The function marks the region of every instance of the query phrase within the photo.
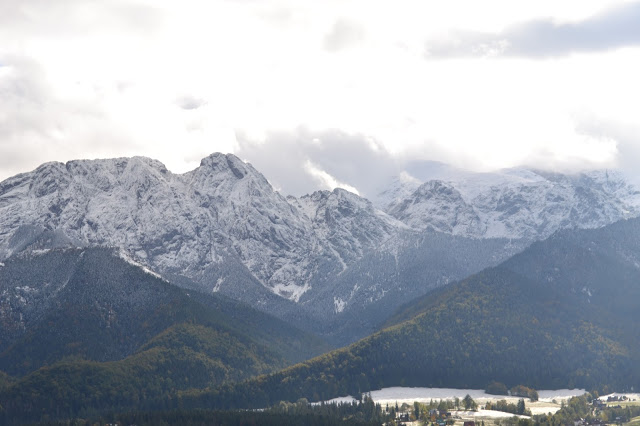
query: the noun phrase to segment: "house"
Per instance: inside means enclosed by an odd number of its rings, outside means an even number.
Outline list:
[[[398,420],[401,421],[409,421],[409,414],[407,413],[399,413],[398,416]]]

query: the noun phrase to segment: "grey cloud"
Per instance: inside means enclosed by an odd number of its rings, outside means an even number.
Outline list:
[[[350,47],[360,42],[364,39],[364,29],[357,23],[343,19],[335,21],[329,33],[326,34],[324,38],[324,47],[326,51],[335,52]]]
[[[235,153],[240,157],[250,162],[269,179],[272,184],[284,194],[299,196],[321,189],[328,189],[321,186],[318,181],[305,170],[305,163],[309,161],[338,180],[356,188],[362,196],[369,197],[376,194],[381,185],[391,176],[400,173],[400,168],[396,161],[382,146],[362,135],[350,134],[337,130],[330,130],[319,132],[312,132],[304,129],[291,132],[271,133],[264,143],[255,143],[238,133],[239,148]]]
[[[351,134],[338,130],[314,132],[302,128],[291,132],[272,133],[261,143],[254,142],[239,134],[237,138],[239,146],[235,153],[243,159],[250,162],[283,194],[299,196],[321,189],[326,189],[305,168],[305,163],[309,161],[341,182],[356,188],[363,197],[373,200],[390,182],[390,178],[397,176],[403,171],[422,181],[433,179],[448,179],[464,176],[471,163],[461,164],[447,152],[434,148],[433,144],[426,142],[418,151],[400,156],[392,155],[380,145],[360,134]],[[530,154],[520,166],[562,172],[574,172],[606,167],[618,167],[640,184],[640,172],[636,169],[640,161],[640,129],[613,123],[602,123],[592,120],[584,123],[575,130],[596,139],[615,139],[619,152],[617,164],[612,163],[608,165],[588,161],[578,156],[574,158],[558,158],[553,152],[541,150]],[[512,163],[512,168],[520,165]]]
[[[575,126],[575,132],[585,137],[584,144],[601,143],[606,146],[613,143],[615,147],[615,153],[612,159],[605,158],[588,160],[581,156],[580,148],[576,149],[574,157],[557,158],[557,154],[548,149],[540,149],[530,153],[520,166],[554,172],[571,173],[582,172],[588,170],[604,169],[609,168],[621,171],[628,177],[631,182],[640,187],[640,170],[638,166],[640,162],[640,127],[636,124],[625,123],[607,119],[603,119],[592,115],[587,115],[577,120]]]
[[[517,24],[498,34],[467,32],[457,32],[452,34],[445,40],[434,40],[427,43],[425,53],[427,57],[492,56],[519,56],[539,58],[564,56],[576,52],[605,51],[623,47],[640,45],[640,3],[635,2],[606,10],[602,13],[580,22],[560,24],[548,19],[540,19]]]
[[[175,103],[181,108],[187,110],[192,110],[197,109],[206,104],[206,100],[190,95],[186,95],[176,99]]]
[[[244,160],[249,161],[258,170],[279,190],[285,195],[301,196],[320,189],[328,189],[305,169],[305,165],[308,161],[329,174],[338,181],[356,188],[360,195],[374,201],[382,190],[387,188],[392,178],[404,172],[422,181],[433,179],[447,179],[451,176],[458,176],[462,173],[461,164],[453,165],[459,158],[427,141],[418,149],[398,155],[393,155],[379,143],[363,134],[353,134],[338,130],[311,131],[305,128],[300,128],[294,131],[270,133],[264,142],[255,142],[240,133],[236,135],[239,147],[233,152]]]
[[[37,64],[27,59],[13,56],[2,58],[2,62],[7,64],[9,72],[0,79],[0,125],[0,141],[4,145],[18,133],[41,133],[44,128],[54,123],[45,121],[40,113],[48,107],[51,94],[44,81],[44,74]]]
[[[39,143],[34,143],[33,140],[42,140],[47,129],[56,129],[56,124],[52,117],[43,113],[50,105],[48,98],[50,94],[43,82],[43,76],[38,67],[27,61],[21,61],[17,58],[3,58],[2,63],[10,63],[9,73],[0,78],[0,180],[22,171],[35,167],[39,161],[32,161],[34,157],[40,156],[43,150]]]

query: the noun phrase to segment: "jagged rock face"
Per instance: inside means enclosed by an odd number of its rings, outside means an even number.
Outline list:
[[[437,180],[433,180],[423,184],[407,198],[391,208],[389,214],[413,228],[420,229],[432,228],[435,230],[455,235],[477,235],[483,233],[484,228],[480,218],[472,206],[465,201],[461,194],[453,185]]]
[[[480,238],[502,238],[535,240],[544,239],[559,229],[570,228],[598,228],[625,218],[633,217],[639,214],[640,193],[625,181],[623,176],[614,172],[598,171],[573,175],[556,174],[522,169],[513,169],[495,173],[467,175],[457,180],[446,181],[434,180],[423,183],[408,196],[388,202],[386,212],[415,229],[423,230],[430,228],[450,234]],[[393,191],[387,190],[382,193],[402,194],[402,189],[398,187],[400,180],[395,180]],[[405,186],[411,189],[416,185],[415,180],[404,180]]]
[[[180,181],[158,162],[142,158],[98,161],[74,161],[66,164],[54,163],[45,164],[34,171],[5,181],[0,188],[0,228],[5,232],[18,235],[21,228],[32,226],[61,231],[71,239],[85,245],[106,245],[123,247],[141,259],[155,258],[156,264],[161,265],[174,261],[176,268],[185,267],[206,257],[208,251],[195,240],[196,230],[204,224],[205,217],[194,210],[192,205],[182,203],[184,188]],[[28,244],[29,240],[13,241],[2,238],[0,249],[4,258],[18,248],[17,243]],[[167,253],[167,247],[175,247],[173,259]],[[7,187],[13,188],[8,194],[17,194],[7,201]]]
[[[344,269],[344,259],[352,261],[390,236],[400,224],[393,219],[377,211],[366,201],[344,191],[336,191],[302,201],[288,200],[277,193],[259,172],[233,155],[214,154],[202,160],[200,167],[183,175],[172,174],[160,162],[141,157],[45,164],[34,171],[13,177],[0,184],[0,260],[27,247],[44,248],[48,245],[105,245],[125,248],[127,252],[161,272],[184,275],[197,281],[206,280],[206,271],[226,262],[239,262],[263,285],[280,295],[295,300],[313,285],[316,278],[321,280]],[[324,208],[324,221],[307,213]],[[43,240],[43,232],[57,235],[57,239]],[[223,282],[215,282],[216,290],[224,290]]]
[[[402,224],[389,216],[374,208],[371,202],[345,190],[337,188],[333,191],[317,191],[310,195],[303,196],[299,199],[289,198],[311,221],[316,234],[330,242],[332,248],[340,261],[343,271],[350,264],[364,255],[367,251],[377,247],[404,227]]]

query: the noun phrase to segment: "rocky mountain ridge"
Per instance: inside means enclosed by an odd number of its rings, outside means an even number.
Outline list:
[[[620,172],[603,170],[590,171],[571,175],[519,168],[487,173],[449,173],[441,179],[432,179],[423,182],[409,175],[398,176],[377,198],[377,205],[394,217],[413,228],[420,230],[429,228],[442,232],[476,238],[492,238],[525,239],[531,241],[545,239],[559,229],[572,228],[598,228],[622,219],[636,217],[640,212],[640,192],[628,182]]]
[[[4,259],[32,244],[46,233],[56,233],[56,243],[83,246],[105,245],[123,248],[135,258],[164,274],[181,274],[199,282],[205,277],[207,270],[232,261],[241,265],[263,285],[279,295],[295,301],[310,287],[314,278],[323,275],[334,275],[365,251],[388,239],[400,224],[392,218],[372,208],[367,201],[342,190],[312,194],[297,201],[297,207],[274,190],[264,177],[249,165],[232,155],[214,154],[202,160],[200,167],[183,175],[172,174],[159,162],[141,157],[45,164],[34,171],[13,177],[0,184],[0,258]],[[324,205],[333,206],[341,220],[333,219],[326,206],[324,217],[316,213]],[[211,288],[220,291],[224,286],[224,277]]]
[[[489,174],[460,173],[440,165],[444,175],[430,174],[424,182],[408,174],[398,177],[375,204],[346,190],[320,191],[301,197],[285,197],[276,191],[262,174],[235,156],[216,153],[203,159],[199,167],[185,174],[172,174],[161,162],[141,157],[47,163],[30,172],[0,182],[0,262],[21,252],[69,246],[74,247],[107,246],[121,248],[123,255],[181,286],[226,295],[320,333],[336,335],[334,343],[344,344],[367,334],[400,304],[490,266],[495,266],[533,242],[563,228],[596,228],[640,213],[640,194],[619,173],[602,171],[571,175],[554,174],[517,168]]]

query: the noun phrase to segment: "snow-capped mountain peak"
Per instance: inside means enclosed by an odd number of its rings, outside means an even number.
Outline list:
[[[373,208],[369,202],[344,190],[315,194],[301,202],[288,200],[272,188],[264,176],[234,155],[215,153],[203,159],[199,167],[182,175],[172,174],[161,162],[143,157],[71,161],[67,163],[46,163],[32,172],[19,175],[0,183],[0,260],[34,243],[44,231],[51,230],[80,245],[121,247],[132,257],[161,273],[184,275],[213,288],[211,272],[231,263],[238,264],[265,287],[282,296],[296,300],[315,283],[343,270],[345,265],[390,236],[398,222]],[[310,211],[322,209],[324,221]],[[220,284],[216,289],[226,291],[225,284]]]
[[[385,211],[415,229],[431,228],[452,234],[482,238],[503,238],[536,240],[545,238],[557,230],[565,228],[593,228],[600,227],[621,219],[637,216],[640,212],[640,192],[628,183],[619,172],[593,171],[568,175],[521,168],[511,168],[492,173],[480,173],[464,175],[453,181],[430,180],[415,188],[415,181],[406,184],[406,188],[413,189],[411,194],[388,205]],[[395,181],[393,188],[396,193],[401,193]]]
[[[596,171],[569,175],[517,168],[491,173],[471,173],[432,163],[425,174],[416,169],[395,178],[374,203],[344,189],[317,192],[297,198],[281,196],[261,173],[234,155],[216,153],[204,158],[196,169],[183,174],[174,174],[158,161],[143,157],[46,163],[34,170],[0,182],[0,262],[18,253],[32,253],[62,247],[84,247],[107,246],[119,249],[122,257],[179,285],[227,295],[286,318],[306,319],[318,327],[330,327],[342,344],[374,323],[357,330],[361,318],[374,319],[434,287],[444,285],[502,261],[535,240],[542,239],[561,228],[594,228],[640,214],[640,193],[615,171]],[[344,321],[334,331],[333,321]]]

